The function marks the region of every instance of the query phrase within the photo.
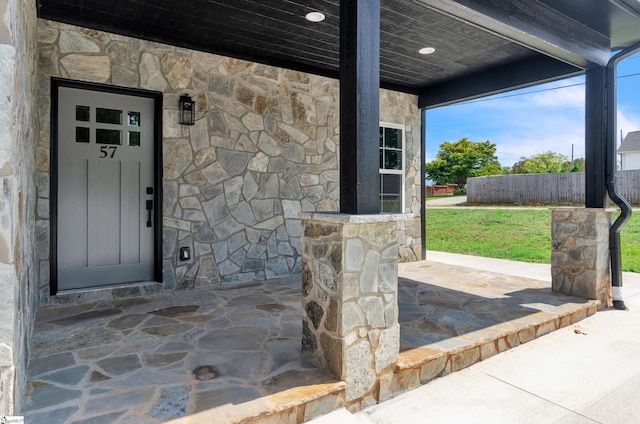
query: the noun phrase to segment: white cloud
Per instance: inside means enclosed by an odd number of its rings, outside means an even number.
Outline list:
[[[576,86],[567,88],[540,92],[494,100],[488,108],[480,102],[475,105],[478,109],[469,113],[474,116],[486,113],[486,119],[492,119],[498,124],[492,126],[492,130],[477,137],[470,135],[471,139],[488,139],[497,145],[498,159],[503,166],[511,166],[522,157],[529,157],[547,151],[552,151],[570,157],[573,143],[577,158],[584,152],[584,86]],[[564,84],[555,84],[550,87],[567,85],[566,81]],[[483,129],[470,127],[472,132]]]
[[[532,94],[528,96],[531,102],[531,106],[540,107],[562,108],[566,108],[570,107],[575,108],[583,108],[585,103],[585,92],[584,85],[577,85],[579,86],[574,86],[546,91]],[[562,85],[558,85],[558,87],[563,87]]]
[[[522,157],[529,157],[547,151],[552,151],[570,157],[572,144],[575,145],[575,152],[577,156],[584,151],[584,120],[546,113],[539,111],[535,113],[518,114],[520,119],[511,120],[508,130],[495,136],[491,141],[497,144],[500,162],[505,166],[511,166]]]
[[[638,113],[634,113],[622,107],[618,107],[617,114],[617,134],[620,134],[620,131],[622,131],[623,138],[629,132],[636,131],[640,131],[640,116]]]
[[[576,77],[568,79],[535,86],[515,93],[507,93],[498,95],[477,101],[477,104],[485,104],[489,107],[493,107],[498,109],[531,108],[539,107],[550,108],[584,108],[585,94],[584,77]]]

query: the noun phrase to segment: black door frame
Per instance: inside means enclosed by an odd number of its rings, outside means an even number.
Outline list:
[[[156,206],[153,210],[154,228],[154,251],[153,280],[158,283],[162,283],[162,253],[163,249],[162,240],[162,174],[163,168],[162,145],[162,118],[163,96],[161,92],[129,88],[57,78],[51,78],[51,107],[50,142],[50,240],[50,296],[55,296],[58,292],[57,260],[58,218],[58,113],[58,95],[60,87],[73,88],[148,98],[154,100],[154,152],[153,165],[154,171],[153,180],[155,188],[153,200]]]

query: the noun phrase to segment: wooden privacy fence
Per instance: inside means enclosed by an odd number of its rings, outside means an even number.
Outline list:
[[[577,205],[584,204],[585,182],[585,174],[581,171],[576,173],[532,174],[516,174],[469,178],[467,182],[467,204],[544,204]],[[628,171],[618,171],[617,176],[618,191],[632,204],[640,204],[640,170],[630,170]]]
[[[435,185],[426,187],[426,194],[434,196],[439,195],[445,195],[454,194],[456,189],[459,186],[456,184],[447,184],[445,185]]]

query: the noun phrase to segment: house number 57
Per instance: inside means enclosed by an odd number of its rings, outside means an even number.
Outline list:
[[[100,158],[105,158],[110,157],[108,158],[113,158],[118,147],[114,146],[101,146],[100,149]]]

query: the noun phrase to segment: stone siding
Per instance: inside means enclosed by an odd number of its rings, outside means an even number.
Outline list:
[[[36,45],[35,41],[36,21],[35,3],[12,0],[0,3],[0,13],[4,18],[0,24],[0,416],[17,414],[21,408],[22,395],[26,382],[28,349],[37,303],[37,260],[34,256],[35,242],[35,210],[36,206],[35,173],[36,115],[33,111],[35,102]]]
[[[41,304],[49,303],[48,213],[49,169],[50,78],[55,77],[158,91],[164,93],[163,116],[163,153],[164,159],[163,200],[163,289],[167,290],[270,279],[299,274],[301,269],[300,211],[337,211],[339,206],[338,144],[339,140],[339,84],[336,80],[48,21],[40,19],[38,28],[40,143],[38,150],[38,233],[41,237]],[[401,222],[401,256],[408,261],[420,258],[420,114],[415,96],[381,90],[381,120],[406,125],[406,187],[405,210],[417,218]],[[178,98],[186,92],[195,100],[197,113],[194,127],[178,125]],[[179,247],[190,247],[193,259],[182,263],[177,259]]]
[[[396,237],[398,215],[387,215],[303,214],[303,271],[302,276],[303,334],[302,349],[303,355],[336,378],[346,382],[346,400],[350,403],[366,404],[378,402],[377,388],[381,379],[390,379],[399,353],[398,293],[398,248]]]
[[[552,209],[552,290],[567,294],[600,301],[602,307],[611,306],[611,291],[609,233],[613,217],[613,211],[604,209],[578,208]]]

